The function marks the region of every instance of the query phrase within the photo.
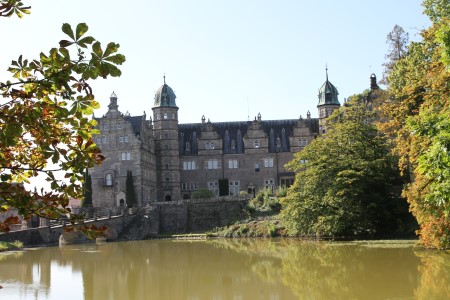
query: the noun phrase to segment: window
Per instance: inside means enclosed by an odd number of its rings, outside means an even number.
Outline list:
[[[104,123],[103,125],[103,129],[106,130],[108,130],[109,126],[108,127],[108,123]]]
[[[102,143],[106,143],[107,141],[107,139],[105,135],[103,135],[102,138]]]
[[[130,140],[128,140],[128,135],[126,135],[124,136],[124,140],[126,143]]]
[[[229,181],[229,195],[238,195],[239,193],[239,181]]]
[[[105,185],[108,186],[112,186],[113,184],[113,174],[109,173],[105,174]]]
[[[229,168],[232,169],[237,169],[238,167],[238,160],[236,159],[230,159],[229,162]]]
[[[216,160],[208,160],[207,165],[208,169],[218,169],[218,161]]]
[[[266,168],[273,167],[273,158],[268,158],[264,159],[264,165]]]
[[[307,139],[299,139],[298,144],[299,147],[303,147],[307,146],[308,142]]]
[[[281,178],[280,182],[281,186],[290,187],[294,182],[294,178]]]
[[[255,163],[255,172],[259,172],[260,170],[260,164],[259,163]]]
[[[117,129],[122,129],[122,124],[123,123],[119,122],[117,124]]]
[[[194,191],[198,189],[198,183],[196,182],[184,182],[186,183],[182,183],[182,190],[185,191]]]
[[[123,143],[124,141],[124,137],[122,136],[119,137],[119,142]]]
[[[206,142],[205,145],[205,149],[209,149],[210,150],[215,149],[215,144],[212,142]]]
[[[121,160],[131,160],[131,153],[129,152],[122,152],[121,155]]]
[[[196,168],[196,162],[194,161],[186,161],[184,162],[183,163],[183,170],[195,170]]]
[[[274,179],[270,178],[271,179],[265,179],[264,182],[264,186],[266,189],[270,189],[273,194],[274,188]]]
[[[167,113],[164,113],[163,117],[164,119],[168,119],[168,117]]]
[[[254,148],[259,148],[260,146],[259,140],[256,140],[253,142]]]
[[[213,182],[208,182],[208,189],[212,191],[213,192],[215,196],[219,196],[219,185],[218,181],[211,181]]]

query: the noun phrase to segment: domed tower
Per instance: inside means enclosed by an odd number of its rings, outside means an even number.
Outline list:
[[[176,96],[172,88],[166,84],[164,75],[164,84],[156,91],[153,112],[153,118],[155,145],[157,181],[157,195],[158,201],[175,201],[180,200],[181,195],[180,182],[179,150],[178,127],[178,108],[175,101]]]
[[[319,96],[318,94],[319,101],[317,106],[319,114],[319,130],[320,134],[325,133],[326,129],[325,123],[325,119],[332,114],[334,110],[339,109],[340,105],[338,98],[338,92],[336,88],[328,79],[328,71],[326,68],[326,80],[319,90]]]

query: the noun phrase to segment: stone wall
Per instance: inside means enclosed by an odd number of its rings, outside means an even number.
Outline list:
[[[202,232],[218,227],[229,225],[245,216],[244,210],[250,198],[231,196],[218,198],[152,203],[131,214],[99,218],[95,220],[85,221],[86,225],[104,226],[108,227],[106,232],[108,240],[135,240],[155,238],[162,234]],[[87,242],[87,239],[77,233],[65,232],[62,226],[49,227],[48,226],[17,231],[6,234],[0,234],[0,241],[11,241],[20,240],[27,246],[35,245],[56,244],[60,241],[60,236],[63,235],[65,243]],[[96,213],[95,209],[90,213],[97,215],[104,214],[103,210]]]

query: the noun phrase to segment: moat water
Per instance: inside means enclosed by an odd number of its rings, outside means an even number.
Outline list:
[[[190,299],[333,299],[450,299],[450,252],[425,250],[416,246],[414,241],[328,242],[312,242],[287,239],[253,239],[249,240],[235,239],[202,241],[188,241],[158,240],[77,245],[32,249],[14,253],[0,254],[0,299],[83,299],[87,300],[110,299]]]

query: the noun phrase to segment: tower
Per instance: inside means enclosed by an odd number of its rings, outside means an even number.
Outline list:
[[[319,96],[318,94],[319,101],[317,106],[319,114],[319,134],[325,133],[326,130],[325,119],[331,115],[335,110],[340,108],[340,104],[338,100],[338,92],[336,88],[328,79],[328,69],[326,69],[326,80],[319,90]]]
[[[156,92],[154,101],[153,114],[153,122],[155,145],[157,184],[157,195],[158,201],[175,201],[180,200],[181,195],[180,182],[179,143],[178,132],[178,108],[175,101],[176,96],[171,87],[167,86],[164,75],[164,83]]]

